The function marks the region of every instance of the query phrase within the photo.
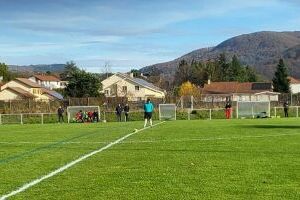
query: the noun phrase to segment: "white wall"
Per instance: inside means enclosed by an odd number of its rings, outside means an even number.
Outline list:
[[[0,100],[3,101],[7,101],[11,100],[20,99],[20,97],[16,94],[8,90],[2,90],[0,93]]]
[[[300,93],[300,84],[290,84],[290,88],[293,95],[294,94]]]

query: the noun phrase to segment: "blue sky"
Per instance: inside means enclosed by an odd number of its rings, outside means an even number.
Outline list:
[[[157,0],[30,0],[0,0],[0,62],[19,65],[65,63],[73,59],[81,67],[89,71],[101,72],[105,62],[109,62],[113,71],[124,71],[174,59],[195,49],[216,45],[228,38],[242,34],[265,30],[270,31],[300,31],[300,0],[294,0],[175,0],[171,1]]]

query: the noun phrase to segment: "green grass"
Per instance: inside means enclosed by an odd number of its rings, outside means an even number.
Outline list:
[[[200,120],[168,122],[136,134],[119,144],[91,157],[61,173],[40,183],[10,199],[300,199],[300,124],[298,119],[257,119],[255,120]],[[12,125],[0,126],[0,196],[8,193],[27,183],[48,173],[85,154],[100,148],[142,126],[142,122],[132,122],[128,123],[84,124]]]

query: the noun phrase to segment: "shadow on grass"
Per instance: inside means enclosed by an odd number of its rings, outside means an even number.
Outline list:
[[[240,127],[247,128],[254,128],[269,129],[300,129],[300,125],[243,125]]]

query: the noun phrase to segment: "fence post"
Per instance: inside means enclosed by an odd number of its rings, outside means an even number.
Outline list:
[[[2,123],[2,115],[0,113],[0,126]]]
[[[44,124],[44,120],[43,117],[44,119],[43,115],[44,116],[42,112],[41,115],[41,124]]]
[[[298,112],[299,107],[297,105],[296,108],[296,116],[298,119],[299,116],[298,114],[299,110]]]
[[[105,110],[103,110],[103,119],[104,117],[103,121],[106,122],[106,119]]]
[[[274,108],[274,113],[276,119],[277,117],[277,110],[275,106]]]
[[[210,120],[212,120],[212,109],[209,110],[210,116]]]
[[[22,125],[23,123],[23,114],[20,114],[21,119],[20,117],[21,123]]]
[[[190,114],[191,110],[189,109],[187,110],[188,114],[188,120],[190,120]]]
[[[240,118],[239,117],[238,103],[238,102],[237,100],[236,109],[236,119]]]

